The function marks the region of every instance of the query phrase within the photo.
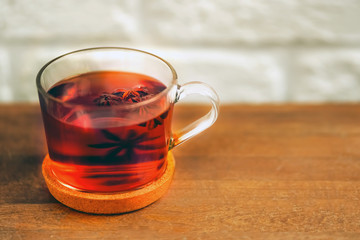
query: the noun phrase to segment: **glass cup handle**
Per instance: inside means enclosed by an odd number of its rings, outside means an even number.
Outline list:
[[[213,88],[206,84],[201,82],[190,82],[180,86],[179,84],[177,89],[175,103],[185,98],[190,95],[197,94],[207,97],[210,101],[212,107],[210,111],[205,115],[199,119],[173,134],[172,139],[171,137],[170,143],[169,150],[179,145],[198,134],[210,127],[216,120],[218,116],[219,110],[219,98],[217,94],[213,89]]]

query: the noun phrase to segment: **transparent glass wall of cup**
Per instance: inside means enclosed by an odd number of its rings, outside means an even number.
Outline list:
[[[149,53],[135,49],[106,47],[79,50],[61,56],[49,62],[40,70],[36,79],[46,136],[52,171],[63,185],[82,191],[95,192],[113,192],[126,191],[140,188],[160,177],[166,169],[166,162],[168,151],[211,126],[217,120],[219,99],[214,90],[206,84],[199,82],[192,82],[182,85],[178,85],[176,72],[170,64],[161,58]],[[101,71],[112,71],[127,72],[146,75],[156,79],[164,85],[164,90],[152,97],[138,103],[103,106],[72,103],[53,96],[47,91],[63,80],[77,75]],[[192,94],[198,94],[207,97],[210,101],[212,108],[207,114],[183,129],[173,133],[171,129],[172,110],[175,103]],[[79,93],[87,89],[78,89]],[[120,82],[118,88],[122,87]]]

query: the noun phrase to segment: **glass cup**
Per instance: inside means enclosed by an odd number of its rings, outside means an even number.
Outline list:
[[[105,47],[79,50],[62,55],[49,62],[39,71],[36,81],[42,113],[51,165],[51,169],[59,182],[66,186],[80,191],[112,193],[137,189],[147,185],[161,176],[166,169],[168,151],[210,127],[217,119],[219,108],[218,96],[212,88],[202,82],[190,82],[181,86],[177,82],[177,76],[175,70],[168,62],[157,56],[140,50],[125,48]],[[112,99],[105,96],[95,99],[93,104],[68,101],[69,94],[86,95],[95,85],[96,77],[116,75],[117,73],[126,74],[135,74],[155,79],[162,84],[163,90],[158,94],[130,104],[122,104],[112,105]],[[174,133],[170,130],[174,104],[191,94],[199,94],[208,98],[212,107],[207,114],[183,129]],[[141,93],[141,87],[137,86],[137,92],[127,88],[120,91],[122,98],[131,96],[136,98]],[[114,79],[110,88],[123,88],[121,80]],[[75,76],[83,76],[80,84],[68,80]],[[54,94],[53,89],[63,89],[70,88],[58,95]]]

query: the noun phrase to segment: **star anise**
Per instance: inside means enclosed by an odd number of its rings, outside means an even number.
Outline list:
[[[106,93],[101,94],[98,98],[94,99],[94,102],[99,106],[106,106],[117,105],[124,101],[122,99],[122,98],[117,96],[117,95]]]
[[[149,93],[148,88],[140,86],[130,90],[128,89],[122,89],[124,88],[117,89],[111,94],[121,97],[121,99],[125,102],[131,102],[129,103],[144,101],[142,100],[148,99],[144,97],[149,95]]]
[[[151,130],[157,127],[158,126],[163,124],[163,120],[168,116],[168,112],[170,111],[166,111],[158,117],[155,118],[145,122],[138,124],[138,126],[145,127],[147,127],[148,130]],[[145,108],[144,108],[145,110],[147,109]]]
[[[119,88],[115,90],[111,93],[104,93],[93,101],[99,106],[108,106],[122,104],[135,103],[150,99],[155,95],[149,93],[148,87],[139,86],[132,89]],[[158,126],[163,124],[163,119],[165,119],[169,111],[167,111],[161,115],[161,116],[142,123],[138,124],[138,126],[145,127],[150,130],[154,129]],[[150,104],[142,106],[139,107],[139,116],[145,116],[150,113],[151,108],[156,107]]]
[[[128,89],[122,88],[117,89],[111,93],[103,92],[100,96],[93,100],[99,106],[106,106],[117,105],[121,103],[135,103],[146,100],[152,97],[154,95],[149,93],[149,91],[147,87],[145,87],[139,86],[132,89]]]
[[[147,132],[139,135],[136,134],[136,131],[132,130],[128,131],[128,132],[124,138],[122,138],[106,130],[101,130],[101,132],[108,141],[106,142],[94,144],[87,145],[92,148],[109,149],[105,157],[111,159],[118,156],[122,156],[126,160],[130,160],[132,159],[136,149],[147,151],[145,150],[154,150],[164,148],[166,147],[166,143],[160,143],[150,144],[145,142],[154,140],[159,137],[149,137]]]

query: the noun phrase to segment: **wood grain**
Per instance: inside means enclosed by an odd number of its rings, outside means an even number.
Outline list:
[[[170,189],[164,197],[147,208],[127,214],[107,216],[90,215],[74,211],[58,203],[49,193],[41,175],[41,162],[46,152],[46,146],[39,107],[35,105],[20,104],[16,105],[0,105],[0,239],[187,239],[360,239],[360,105],[243,105],[223,106],[218,121],[211,129],[178,147],[174,151],[177,165],[174,179]],[[178,128],[200,116],[208,108],[197,106],[176,106],[174,129]]]

